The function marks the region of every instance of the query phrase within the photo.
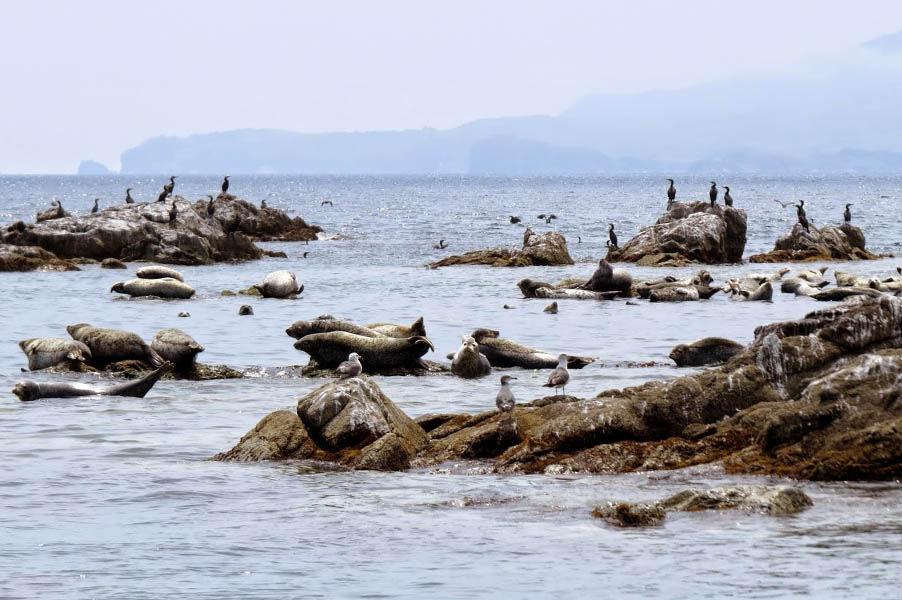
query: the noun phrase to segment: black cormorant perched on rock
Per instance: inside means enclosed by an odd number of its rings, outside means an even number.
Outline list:
[[[848,223],[851,222],[852,215],[851,214],[850,208],[851,204],[846,204],[845,206],[845,210],[843,214],[844,216],[844,222]]]
[[[715,181],[711,181],[711,187],[709,191],[709,196],[712,208],[716,204],[717,196],[718,195],[717,186]]]
[[[224,176],[224,179],[221,188],[221,190],[224,194],[228,191],[230,183],[229,182],[230,176]]]
[[[729,186],[723,186],[725,190],[724,198],[724,202],[725,206],[733,207],[733,200],[730,194],[730,190]]]
[[[796,205],[797,209],[797,213],[801,219],[801,217],[807,217],[806,212],[804,208],[804,204],[805,204],[804,200],[800,200],[800,204]]]
[[[614,224],[609,224],[609,239],[610,247],[617,249],[618,247],[618,242],[617,237],[614,231]]]
[[[801,200],[802,204],[797,205],[797,211],[798,221],[806,231],[810,233],[809,225],[805,211],[803,207],[804,201]]]
[[[167,195],[172,195],[174,188],[174,183],[175,185],[174,179],[178,176],[171,176],[170,179],[169,183],[164,185],[164,189],[165,191],[166,189]]]
[[[215,211],[214,201],[214,197],[211,195],[207,195],[207,196],[209,200],[207,207],[207,212],[208,216],[213,216]]]
[[[135,203],[134,199],[130,196],[130,192],[133,188],[127,188],[126,193],[125,203],[127,204],[131,204]]]
[[[669,187],[667,191],[668,206],[675,200],[676,194],[676,190],[674,186],[674,180],[669,178],[667,180],[669,183]]]
[[[265,199],[264,198],[261,202],[260,207],[262,209],[266,209],[267,207],[267,203]]]
[[[510,223],[513,224],[519,223],[521,222],[521,218],[520,217],[511,215],[510,218]]]
[[[95,214],[95,213],[99,212],[99,198],[95,198],[94,205],[91,210],[91,214]]]
[[[434,249],[444,249],[448,247],[448,244],[446,244],[444,239],[441,239],[439,243],[440,244],[434,245]]]
[[[164,186],[164,187],[157,199],[156,202],[164,202],[165,200],[170,194],[169,190]]]
[[[176,203],[174,199],[171,206],[169,210],[170,223],[175,223],[178,213]]]

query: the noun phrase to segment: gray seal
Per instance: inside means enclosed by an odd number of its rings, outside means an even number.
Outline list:
[[[178,271],[171,268],[159,265],[152,265],[139,268],[136,272],[136,276],[141,279],[155,279],[170,278],[184,282],[184,276]]]
[[[335,331],[342,331],[366,337],[388,337],[367,327],[361,326],[351,322],[332,318],[319,317],[310,321],[300,320],[295,322],[285,330],[287,335],[296,339],[300,339],[308,335],[320,333],[327,333]]]
[[[109,291],[128,295],[133,297],[152,296],[163,298],[186,299],[190,298],[195,294],[195,290],[190,286],[178,280],[171,278],[162,278],[158,279],[135,279],[124,282],[116,282]]]
[[[151,348],[166,360],[172,363],[175,369],[182,371],[187,370],[193,367],[198,353],[204,351],[204,347],[194,340],[191,336],[179,329],[172,328],[162,330],[155,335],[151,343]]]
[[[414,336],[407,338],[367,337],[341,331],[308,335],[295,342],[294,347],[308,354],[322,368],[335,368],[352,352],[357,353],[365,370],[369,372],[398,367],[423,368],[421,357],[434,348],[430,340],[421,336]]]
[[[482,377],[490,374],[492,370],[491,364],[484,354],[479,352],[479,345],[473,337],[465,336],[462,339],[462,345],[454,355],[451,366],[452,373],[460,377],[469,379]]]
[[[296,277],[293,272],[286,270],[279,270],[266,275],[262,283],[251,286],[259,291],[264,298],[291,298],[295,297],[303,291],[303,285],[298,285]]]
[[[520,367],[526,369],[554,369],[558,363],[558,357],[549,353],[524,346],[500,337],[498,331],[487,329],[478,329],[473,332],[472,336],[479,345],[479,351],[486,356],[492,366],[501,368],[512,367]],[[568,355],[568,368],[580,369],[593,362],[595,358]]]
[[[691,344],[679,344],[672,349],[669,356],[679,367],[690,366],[701,366],[724,362],[744,349],[743,345],[728,339],[717,337],[709,337],[697,341]]]
[[[16,384],[12,391],[21,401],[32,401],[44,398],[67,398],[87,396],[122,396],[143,398],[161,377],[173,369],[170,363],[165,363],[158,368],[139,379],[116,385],[105,387],[101,387],[80,383],[40,383],[32,381],[21,381]]]
[[[374,323],[366,325],[366,328],[388,337],[403,338],[414,336],[428,337],[427,336],[422,315],[409,326],[398,325],[384,322]]]
[[[130,359],[143,360],[158,368],[166,361],[137,334],[125,331],[93,327],[85,322],[67,326],[67,331],[74,339],[87,345],[92,355],[91,361],[92,365],[101,367],[112,362]]]
[[[74,340],[69,340],[58,338],[31,338],[19,342],[19,346],[27,357],[29,370],[38,370],[48,368],[67,361],[85,362],[91,359],[91,351],[84,343]]]
[[[623,296],[628,296],[631,292],[632,285],[633,281],[631,275],[625,270],[620,268],[614,269],[605,259],[601,259],[595,271],[588,281],[582,285],[582,289],[599,292],[619,291]]]

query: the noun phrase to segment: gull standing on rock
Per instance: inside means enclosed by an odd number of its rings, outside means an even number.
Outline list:
[[[362,372],[362,366],[357,353],[351,352],[347,361],[342,362],[335,370],[335,374],[341,379],[347,379],[359,376]]]
[[[567,367],[568,355],[563,353],[558,356],[558,366],[550,373],[547,383],[542,386],[555,388],[555,395],[557,395],[557,388],[560,387],[565,394],[565,386],[569,381],[570,375]]]
[[[510,388],[509,381],[517,378],[507,375],[505,375],[500,378],[501,388],[496,397],[496,405],[499,411],[503,413],[510,413],[513,409],[516,403],[515,398]]]

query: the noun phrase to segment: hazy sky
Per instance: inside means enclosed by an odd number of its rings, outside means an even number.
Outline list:
[[[240,128],[277,128],[311,132],[432,127],[447,128],[481,117],[557,113],[587,94],[680,87],[739,74],[784,74],[821,57],[839,55],[869,38],[902,29],[902,3],[897,0],[649,1],[628,0],[533,2],[506,0],[303,2],[256,0],[19,2],[0,0],[0,69],[4,81],[0,101],[0,173],[73,173],[80,159],[94,158],[118,170],[120,152],[158,134],[182,135]]]

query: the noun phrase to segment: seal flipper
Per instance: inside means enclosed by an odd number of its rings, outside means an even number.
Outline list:
[[[137,380],[114,386],[98,392],[101,395],[108,395],[134,397],[143,398],[159,379],[173,370],[173,364],[165,360],[160,367]]]
[[[167,361],[160,356],[152,347],[148,346],[146,348],[148,362],[153,366],[158,368],[163,366]]]

